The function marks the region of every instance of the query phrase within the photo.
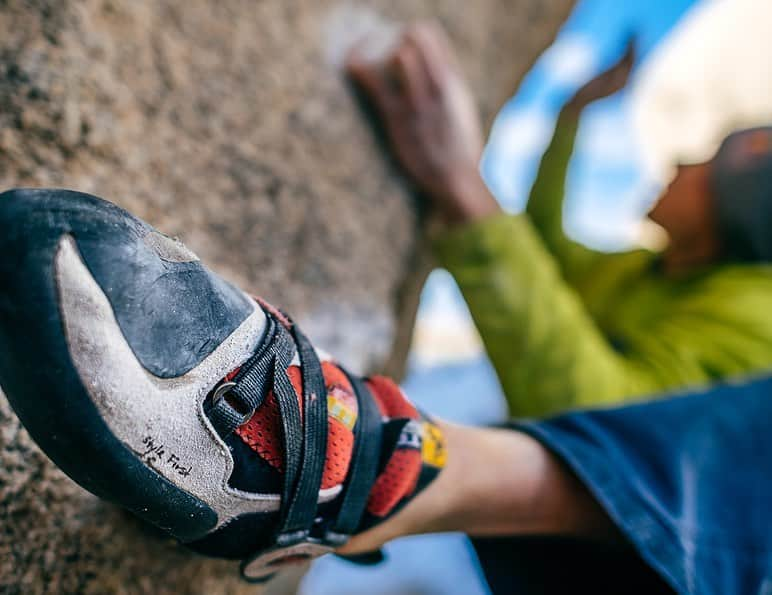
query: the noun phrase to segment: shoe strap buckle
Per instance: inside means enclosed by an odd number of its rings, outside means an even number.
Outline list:
[[[218,406],[232,388],[236,386],[236,382],[229,381],[228,382],[224,382],[218,386],[214,393],[212,397],[212,404],[214,407]]]
[[[281,545],[277,544],[244,561],[241,566],[241,576],[249,582],[265,582],[278,572],[288,567],[306,562],[320,556],[334,551],[335,546],[317,538],[307,536],[291,545]]]

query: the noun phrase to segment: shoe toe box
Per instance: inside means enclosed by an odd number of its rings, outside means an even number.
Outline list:
[[[23,424],[43,450],[70,476],[91,492],[124,506],[183,540],[205,535],[217,522],[217,515],[208,504],[146,465],[124,439],[118,439],[95,404],[73,362],[74,338],[67,335],[65,321],[66,315],[90,316],[87,306],[63,312],[62,287],[77,285],[77,280],[65,276],[77,274],[95,283],[116,322],[115,331],[131,349],[126,358],[138,361],[143,369],[155,378],[176,378],[194,368],[254,312],[254,305],[244,294],[206,270],[188,249],[112,204],[90,195],[66,190],[24,189],[0,193],[0,384]],[[66,268],[56,261],[65,245],[83,266]]]
[[[111,203],[87,194],[68,190],[20,189],[0,194],[0,250],[3,256],[0,266],[0,284],[6,311],[17,316],[20,310],[34,317],[46,316],[46,308],[56,304],[53,294],[56,282],[53,259],[65,235],[72,237],[85,264],[108,298],[121,328],[132,349],[148,371],[162,378],[177,377],[193,368],[240,325],[253,312],[253,304],[243,293],[206,269],[195,255],[178,240],[168,237]]]

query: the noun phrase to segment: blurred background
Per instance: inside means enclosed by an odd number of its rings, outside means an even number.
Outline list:
[[[486,181],[503,207],[513,213],[523,209],[543,151],[550,140],[559,109],[581,85],[605,69],[623,53],[629,38],[634,37],[637,54],[632,83],[620,93],[592,105],[584,112],[568,176],[565,223],[570,236],[595,248],[611,251],[655,243],[658,239],[638,223],[662,187],[670,181],[675,163],[696,163],[710,158],[727,132],[739,127],[767,124],[772,120],[772,37],[768,33],[772,20],[772,4],[759,0],[580,0],[552,45],[539,58],[495,120],[481,166]],[[435,269],[423,288],[404,389],[419,405],[438,416],[458,422],[484,424],[502,421],[507,413],[504,398],[461,295],[449,273]],[[301,586],[304,594],[370,593],[473,594],[489,592],[470,545],[462,534],[405,538],[386,547],[388,562],[376,568],[359,568],[330,556],[316,562]]]

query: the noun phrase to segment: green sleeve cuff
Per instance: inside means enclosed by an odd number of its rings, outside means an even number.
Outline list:
[[[466,266],[475,261],[500,255],[502,251],[508,252],[519,235],[523,234],[522,228],[525,224],[524,215],[514,215],[502,213],[467,224],[439,232],[433,238],[433,243],[434,252],[439,264],[452,273],[456,267]]]

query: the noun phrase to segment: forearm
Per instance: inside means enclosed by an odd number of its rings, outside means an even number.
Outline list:
[[[568,165],[574,148],[580,115],[587,106],[597,100],[613,94],[624,86],[630,73],[634,57],[634,51],[631,44],[625,53],[616,64],[580,88],[561,110],[558,116],[553,136],[541,162],[528,204],[527,212],[551,249],[562,259],[569,261],[566,269],[571,269],[570,262],[579,247],[568,240],[563,232],[562,217],[565,182]]]
[[[621,539],[601,508],[582,485],[562,463],[537,441],[523,433],[511,430],[465,427],[443,424],[448,452],[448,464],[436,481],[390,520],[353,539],[342,553],[350,553],[375,549],[387,541],[406,535],[433,532],[460,531],[476,536],[494,536],[534,534],[561,534],[613,540]]]
[[[512,415],[538,417],[578,406],[614,402],[626,394],[640,394],[648,388],[643,367],[614,352],[577,293],[563,278],[554,259],[532,228],[528,219],[522,216],[501,216],[446,234],[437,240],[435,247],[440,263],[453,274],[466,300],[506,394]]]
[[[554,135],[543,157],[527,203],[526,213],[545,244],[558,263],[563,277],[570,283],[576,287],[580,286],[587,274],[597,265],[599,260],[609,256],[586,247],[570,238],[565,231],[563,211],[566,192],[566,180],[569,163],[573,153],[581,108],[569,102],[563,109],[557,119]]]
[[[549,239],[557,234],[562,235],[562,217],[567,171],[574,148],[580,112],[569,104],[558,114],[553,135],[548,146],[543,155],[538,168],[536,177],[529,196],[526,211],[540,232]]]

